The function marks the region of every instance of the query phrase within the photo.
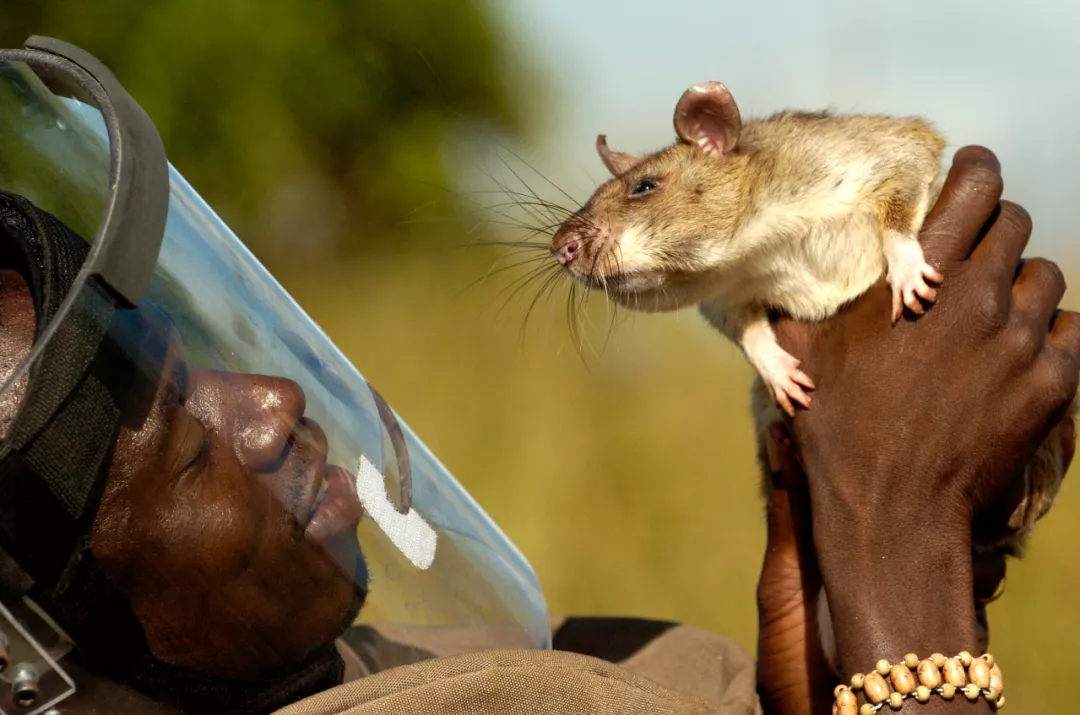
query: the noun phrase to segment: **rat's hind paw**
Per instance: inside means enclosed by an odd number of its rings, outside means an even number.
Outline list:
[[[926,262],[921,246],[915,239],[894,237],[886,242],[885,254],[888,265],[887,281],[892,289],[893,303],[893,323],[898,322],[906,305],[914,314],[921,315],[925,312],[921,300],[932,303],[936,300],[936,290],[927,284],[927,279],[938,284],[943,278],[940,273]]]
[[[792,400],[809,409],[811,399],[804,389],[813,389],[814,385],[810,378],[798,368],[800,362],[777,345],[775,350],[763,355],[757,355],[756,366],[773,398],[782,409],[790,416],[794,416],[795,409]]]

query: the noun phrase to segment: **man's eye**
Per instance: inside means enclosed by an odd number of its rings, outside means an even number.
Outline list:
[[[648,194],[654,191],[658,188],[657,182],[651,179],[642,179],[634,186],[631,192],[631,196],[638,196]]]

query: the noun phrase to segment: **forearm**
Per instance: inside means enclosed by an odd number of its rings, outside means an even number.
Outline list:
[[[894,664],[900,662],[905,654],[914,653],[921,659],[937,653],[950,657],[964,651],[980,656],[977,620],[973,596],[970,530],[941,528],[946,521],[929,517],[916,520],[867,519],[864,515],[831,508],[815,514],[815,540],[845,680],[855,673],[869,673],[882,658]],[[992,709],[984,699],[971,703],[959,693],[950,702],[936,695],[926,704],[907,701],[902,712],[937,713],[990,713]]]

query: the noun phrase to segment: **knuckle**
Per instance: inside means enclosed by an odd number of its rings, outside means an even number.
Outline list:
[[[1044,342],[1030,326],[1022,326],[1008,330],[1004,337],[1003,349],[1006,355],[1014,359],[1018,359],[1027,365],[1031,365],[1031,360],[1037,355]]]
[[[1007,319],[1005,304],[998,292],[994,290],[982,290],[975,305],[975,314],[987,329],[998,331],[1006,325]]]
[[[1080,365],[1074,360],[1045,360],[1041,369],[1040,380],[1043,395],[1049,409],[1053,410],[1064,409],[1075,399],[1080,382]]]
[[[1003,222],[1003,227],[1013,232],[1027,235],[1031,233],[1033,225],[1031,216],[1028,211],[1018,204],[1007,200],[1000,202],[1001,209],[999,218],[999,222]]]
[[[1075,311],[1061,311],[1055,318],[1052,331],[1056,344],[1060,345],[1070,359],[1080,362],[1080,314]]]
[[[1059,288],[1063,290],[1066,286],[1066,282],[1064,274],[1060,267],[1056,262],[1040,257],[1026,260],[1026,264],[1037,279],[1040,284],[1050,287]]]

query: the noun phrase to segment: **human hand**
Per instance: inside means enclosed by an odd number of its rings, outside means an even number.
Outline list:
[[[767,543],[757,588],[757,601],[759,625],[757,644],[757,691],[766,715],[810,715],[829,712],[833,703],[834,673],[821,646],[822,634],[818,618],[822,581],[813,542],[813,530],[807,479],[787,429],[783,424],[773,424],[763,437],[764,460],[770,480],[766,509]],[[979,651],[985,652],[989,638],[986,605],[997,597],[1007,570],[1003,554],[978,553],[973,555],[973,600],[975,605]],[[1074,445],[1067,443],[1067,468]]]
[[[790,426],[809,478],[815,545],[830,604],[842,663],[848,672],[869,669],[878,658],[896,660],[909,651],[927,654],[976,648],[978,642],[972,596],[971,527],[976,514],[998,501],[1068,407],[1080,381],[1080,314],[1055,310],[1066,286],[1056,265],[1041,259],[1028,260],[1016,271],[1031,230],[1030,220],[1021,207],[1000,200],[1002,185],[998,161],[988,150],[970,147],[958,152],[946,184],[921,233],[927,259],[944,277],[935,306],[922,317],[892,326],[890,295],[883,282],[828,321],[812,325],[783,319],[774,326],[782,346],[818,376],[814,408],[797,413]]]

